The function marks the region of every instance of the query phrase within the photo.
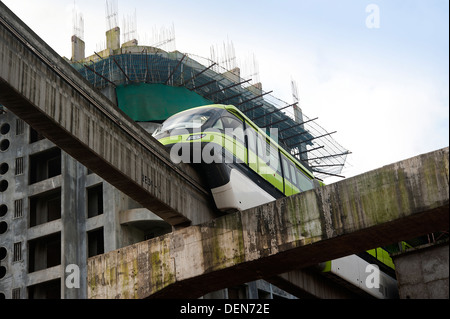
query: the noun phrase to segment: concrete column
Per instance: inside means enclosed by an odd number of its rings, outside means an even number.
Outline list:
[[[120,49],[120,28],[118,27],[116,27],[106,32],[107,49],[114,50],[112,51]]]
[[[119,216],[118,211],[116,215],[117,208],[116,201],[115,190],[113,186],[107,182],[103,182],[103,199],[104,211],[103,215],[104,221],[103,229],[104,239],[104,249],[105,253],[119,248],[119,235],[120,229],[119,220]]]
[[[62,227],[61,238],[61,254],[62,258],[61,263],[62,267],[61,282],[61,298],[66,299],[71,299],[86,298],[86,287],[84,284],[84,278],[80,275],[80,285],[82,281],[84,288],[67,287],[65,281],[68,275],[74,274],[72,269],[67,273],[65,272],[68,265],[76,265],[81,272],[82,264],[86,264],[86,256],[82,253],[86,251],[85,240],[83,234],[80,230],[80,225],[84,220],[83,216],[79,216],[79,213],[83,213],[86,209],[81,209],[79,195],[77,179],[77,162],[67,154],[62,152],[62,187],[61,194],[62,198],[61,207],[61,223]]]
[[[73,35],[71,39],[72,41],[72,61],[75,62],[83,60],[85,57],[85,42],[78,37],[74,35]]]
[[[233,69],[222,74],[226,77],[230,80],[236,83],[239,83],[240,81],[240,68],[237,67]]]
[[[405,252],[399,253],[392,256],[395,265],[400,297],[402,299],[449,299],[449,247],[448,242],[438,245],[430,244],[414,248]]]
[[[87,298],[87,283],[85,278],[87,277],[87,257],[88,259],[87,242],[86,224],[87,216],[87,204],[86,180],[87,168],[72,158],[70,159],[75,162],[77,171],[76,178],[77,176],[76,201],[74,216],[75,214],[77,216],[76,225],[78,233],[78,241],[77,260],[80,271],[80,287],[77,291],[77,298]]]
[[[120,212],[135,208],[139,208],[142,207],[130,198],[110,184],[105,181],[103,183],[103,199],[104,211],[103,215],[104,229],[104,249],[105,253],[115,250],[124,246],[132,244],[134,240],[127,238],[129,236],[134,237],[125,230],[123,229],[120,223]],[[139,238],[140,240],[144,238]]]
[[[260,82],[257,83],[247,87],[247,89],[256,95],[259,95],[263,93],[262,90],[262,83]]]

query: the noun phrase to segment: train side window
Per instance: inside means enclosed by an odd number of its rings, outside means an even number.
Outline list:
[[[278,149],[272,146],[267,141],[263,135],[257,134],[257,154],[260,163],[265,163],[257,169],[263,169],[269,167],[281,176],[280,158],[278,154]]]
[[[301,191],[304,191],[309,190],[313,188],[313,184],[312,180],[305,175],[302,171],[298,169],[297,172],[297,174],[298,186]]]
[[[269,161],[269,157],[267,153],[266,155],[266,147],[264,137],[263,137],[259,134],[257,134],[257,153],[259,158],[266,163]]]
[[[297,186],[301,192],[302,190],[303,192],[303,188],[301,184],[302,176],[301,176],[302,174],[299,168],[296,168],[296,172]]]
[[[256,144],[257,140],[257,134],[255,130],[249,125],[246,122],[245,138],[246,136],[246,146],[248,150],[248,164],[255,170],[257,170],[257,148]]]
[[[285,157],[282,154],[282,162],[283,168],[284,178],[289,180],[290,182],[291,180],[291,178],[289,170],[289,166]]]
[[[225,116],[221,118],[224,126],[226,128],[233,128],[231,129],[242,128],[243,130],[243,123],[239,121],[238,120],[231,117]]]
[[[250,126],[246,123],[245,133],[246,139],[246,144],[247,148],[256,154],[257,154],[256,144],[257,142],[257,134],[255,130]]]
[[[278,149],[273,147],[274,146],[270,146],[270,167],[280,175],[282,175],[280,164],[280,159],[278,151]]]
[[[295,167],[291,164],[289,164],[290,170],[291,179],[294,185],[296,185],[298,188],[296,174],[295,170],[296,171]]]
[[[234,137],[243,143],[244,143],[244,130],[243,123],[231,117],[225,116],[226,117],[222,117],[222,119],[223,125],[227,133],[228,129],[232,129],[232,131],[228,133],[232,133]]]

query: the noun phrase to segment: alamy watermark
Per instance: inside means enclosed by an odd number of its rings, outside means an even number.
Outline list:
[[[68,264],[65,269],[66,275],[65,284],[66,288],[72,289],[73,288],[80,288],[80,269],[78,265],[74,264]]]
[[[378,289],[380,288],[380,271],[378,266],[374,264],[368,264],[365,269],[365,273],[369,273],[368,274],[366,278],[365,283],[366,288],[373,289],[373,288]]]
[[[367,28],[372,29],[376,29],[380,28],[380,9],[378,5],[374,4],[369,4],[368,6],[367,4],[365,11],[369,14],[366,18],[365,23]]]

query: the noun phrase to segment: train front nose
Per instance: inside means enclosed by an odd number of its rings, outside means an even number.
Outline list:
[[[201,138],[196,138],[196,135],[191,135],[190,132],[183,132],[189,134],[179,134],[179,132],[162,132],[153,136],[169,151],[171,160],[176,164],[182,162],[182,163],[191,164],[201,163],[202,159],[202,147]]]

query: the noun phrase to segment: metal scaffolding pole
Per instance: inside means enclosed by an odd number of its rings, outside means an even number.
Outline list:
[[[214,63],[212,64],[208,67],[196,74],[187,80],[184,81],[184,83],[188,83],[190,81],[195,79],[199,76],[205,72],[210,69],[218,63]],[[186,85],[181,84],[178,86],[185,86],[186,88]]]
[[[285,119],[281,119],[281,120],[271,123],[268,124],[264,126],[261,126],[261,128],[268,128],[266,127],[272,126],[279,123],[284,122],[287,120]]]
[[[203,97],[207,97],[215,94],[219,92],[227,90],[232,88],[243,84],[248,82],[252,80],[253,79],[251,79],[237,83],[234,84],[221,89],[215,91],[204,95]]]
[[[352,154],[350,153],[352,152],[348,151],[343,153],[331,155],[319,157],[314,158],[310,158],[307,160],[312,160],[323,159],[327,158],[340,156]]]
[[[241,93],[235,95],[219,101],[218,100],[217,104],[220,104],[224,102],[240,96],[245,92],[241,92]]]
[[[259,120],[258,119],[269,115],[275,113],[292,106],[298,104],[296,103],[289,105],[278,109],[277,107],[276,110],[270,112],[262,115],[258,117],[253,119],[253,121]]]
[[[92,68],[85,64],[83,66],[94,73],[95,74],[103,79],[108,82],[115,86],[116,86],[116,84],[101,74],[97,72]]]
[[[285,138],[281,140],[285,141],[294,137],[296,137],[309,133],[309,132],[305,130],[306,131],[304,131],[301,133],[295,134],[286,138]]]
[[[332,167],[339,166],[343,166],[346,164],[328,164],[324,165],[310,165],[311,168],[324,167]]]
[[[306,153],[316,150],[326,147],[322,145],[323,146],[321,146],[314,148],[313,148],[309,150],[304,151],[294,154],[294,156],[296,156]]]
[[[168,82],[175,72],[179,67],[186,56],[187,55],[183,55],[183,56],[180,60],[176,66],[171,72],[168,78],[165,82],[164,84],[167,85]]]
[[[295,127],[297,127],[301,125],[303,125],[307,123],[315,120],[319,118],[317,116],[316,118],[305,121],[301,123],[299,123],[295,125],[288,127],[279,131],[279,133],[280,133],[287,130],[291,129]]]
[[[199,86],[195,86],[191,89],[188,89],[191,91],[207,86],[213,83],[217,82],[217,80],[213,80],[211,81],[210,81]]]
[[[327,136],[333,134],[337,132],[338,131],[334,131],[334,132],[329,133],[321,135],[321,136],[314,137],[310,139],[303,141],[302,140],[299,144],[295,144],[289,145],[287,146],[291,147],[305,143],[312,141],[312,140]]]
[[[266,92],[256,96],[252,98],[239,103],[239,104],[236,105],[241,105],[245,103],[249,102],[253,100],[261,97],[268,94],[272,93],[274,91],[268,91],[270,92]]]
[[[246,113],[262,106],[264,105],[262,104],[257,104],[257,105],[249,109],[241,111],[244,113]]]
[[[312,169],[313,172],[327,175],[332,176],[343,178],[345,178],[345,176],[340,175],[331,173],[325,172],[318,170],[316,170]]]
[[[125,72],[121,67],[114,57],[115,56],[111,56],[114,62],[118,67],[119,69],[125,76],[128,81],[131,82],[131,81],[128,76]]]

